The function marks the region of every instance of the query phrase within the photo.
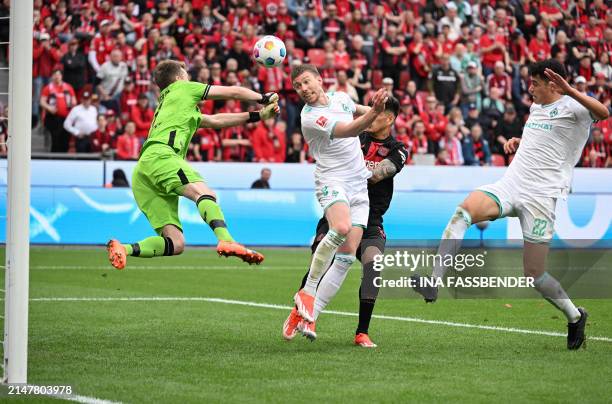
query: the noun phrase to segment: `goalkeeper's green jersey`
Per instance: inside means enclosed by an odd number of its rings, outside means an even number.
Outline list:
[[[171,84],[160,93],[158,103],[148,135],[141,152],[141,157],[152,144],[164,144],[169,146],[181,157],[185,159],[192,136],[198,128],[201,121],[201,112],[197,104],[207,96],[210,86],[203,83],[179,80]]]

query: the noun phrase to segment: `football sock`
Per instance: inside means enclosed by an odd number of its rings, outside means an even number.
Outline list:
[[[357,327],[356,334],[363,333],[367,334],[373,311],[375,304],[375,300],[371,299],[360,299],[359,314],[359,322]]]
[[[350,267],[356,259],[356,257],[352,255],[341,253],[337,253],[335,257],[332,265],[323,277],[316,292],[314,304],[314,318],[316,319],[337,293],[345,279]]]
[[[564,290],[557,280],[546,272],[544,272],[540,277],[534,280],[534,288],[539,291],[543,297],[558,309],[564,313],[569,323],[575,323],[580,319],[581,315]]]
[[[127,254],[134,257],[147,258],[162,256],[171,256],[174,252],[174,246],[172,241],[170,238],[158,236],[152,236],[133,244],[125,244],[123,245],[126,249]]]
[[[346,239],[346,236],[341,235],[330,229],[326,235],[319,244],[313,255],[307,279],[304,288],[305,292],[313,296],[315,295],[319,281],[329,266],[339,246],[343,244]]]
[[[359,298],[360,302],[359,309],[359,320],[356,334],[363,333],[368,333],[369,326],[379,289],[375,284],[375,277],[380,276],[380,273],[374,270],[373,253],[380,254],[380,250],[376,248],[370,250],[371,247],[367,247],[365,253],[362,253],[363,267],[363,274],[360,288],[359,289]]]
[[[215,197],[209,195],[201,196],[196,203],[199,212],[204,221],[211,227],[216,237],[220,241],[234,241],[234,240],[227,229],[223,213],[220,207],[217,203]]]
[[[465,233],[472,223],[470,214],[466,210],[461,207],[458,207],[448,223],[443,233],[439,247],[437,251],[438,256],[443,258],[434,260],[434,266],[432,276],[437,279],[443,277],[447,269],[443,264],[444,258],[449,255],[454,257],[459,251]]]

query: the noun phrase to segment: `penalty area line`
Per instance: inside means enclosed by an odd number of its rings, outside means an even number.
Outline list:
[[[123,301],[146,302],[182,301],[205,302],[216,303],[282,310],[292,310],[290,306],[218,298],[198,297],[101,297],[97,298],[77,297],[49,297],[45,298],[31,298],[30,301],[35,302],[108,302]],[[412,317],[391,316],[375,314],[371,317],[384,320],[398,321],[454,327],[461,328],[467,328],[491,331],[510,333],[540,335],[558,337],[566,337],[566,334],[549,331],[524,329],[509,327],[494,326],[454,322],[439,320],[430,320]],[[358,317],[358,313],[330,310],[326,310],[324,313],[341,316]],[[589,336],[587,340],[594,341],[612,342],[612,338],[608,337]]]

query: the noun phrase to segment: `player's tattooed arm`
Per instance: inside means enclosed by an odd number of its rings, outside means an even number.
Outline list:
[[[387,178],[393,177],[397,172],[397,168],[395,164],[391,160],[387,159],[383,159],[376,168],[372,170],[372,176],[369,180],[369,183],[374,184],[379,182]]]

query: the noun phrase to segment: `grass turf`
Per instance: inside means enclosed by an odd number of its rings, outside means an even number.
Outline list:
[[[564,338],[379,319],[373,319],[369,334],[380,347],[370,351],[351,345],[357,318],[330,314],[322,316],[316,327],[320,338],[313,344],[300,337],[289,343],[282,340],[279,331],[289,311],[201,301],[31,301],[30,306],[29,383],[41,385],[71,385],[77,394],[121,402],[308,402],[371,401],[375,402],[436,401],[481,402],[502,401],[533,402],[604,402],[609,400],[609,382],[612,378],[612,342],[590,341],[586,350],[567,352]],[[31,253],[30,298],[71,297],[201,297],[230,299],[288,306],[309,261],[306,249],[266,250],[266,264],[252,268],[232,259],[218,259],[211,249],[191,250],[178,258],[130,259],[126,271],[116,271],[108,266],[103,249],[33,248]],[[441,300],[430,306],[417,299],[380,299],[374,313],[565,333],[564,316],[541,299]],[[591,314],[587,334],[612,338],[612,300],[578,300]],[[329,309],[356,312],[360,270],[356,265]]]

